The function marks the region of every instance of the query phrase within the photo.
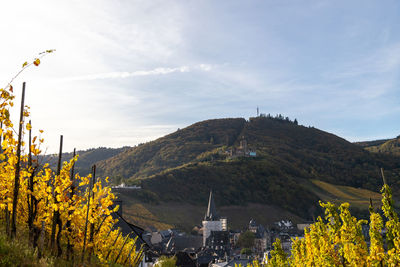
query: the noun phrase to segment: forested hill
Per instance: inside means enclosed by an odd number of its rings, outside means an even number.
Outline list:
[[[367,150],[371,152],[378,153],[383,153],[387,154],[400,156],[400,135],[395,138],[391,139],[380,140],[376,141],[362,142],[356,143],[362,146]]]
[[[316,203],[318,198],[310,180],[319,180],[334,184],[365,188],[377,192],[382,184],[378,168],[384,168],[388,179],[397,193],[400,184],[396,184],[396,174],[400,168],[400,161],[397,157],[372,153],[335,135],[310,127],[305,127],[284,119],[257,117],[247,121],[242,118],[209,120],[197,123],[151,142],[127,149],[115,156],[98,163],[98,168],[102,175],[116,178],[120,182],[140,184],[144,190],[137,196],[150,201],[183,201],[195,204],[204,202],[211,187],[215,190],[217,202],[222,205],[241,204],[251,202],[273,204],[291,211],[304,217],[312,205]],[[243,138],[247,141],[248,147],[257,153],[257,157],[230,157],[226,151],[237,148]]]
[[[199,122],[158,139],[135,147],[127,147],[118,151],[112,151],[115,155],[96,162],[99,176],[109,176],[112,183],[141,184],[142,190],[131,195],[142,201],[161,203],[170,201],[204,205],[211,187],[216,192],[215,196],[217,205],[233,205],[251,203],[274,205],[309,219],[316,208],[318,199],[331,193],[318,189],[313,181],[320,180],[330,184],[364,188],[377,192],[382,184],[379,168],[384,168],[387,178],[395,193],[400,192],[400,182],[397,176],[400,169],[400,158],[396,156],[369,152],[362,147],[332,134],[310,127],[301,126],[287,119],[266,117],[257,117],[246,120],[242,118],[210,120]],[[256,152],[256,157],[233,157],[227,152],[239,148],[241,140],[246,140],[249,149]]]
[[[247,121],[243,118],[231,119],[218,119],[199,122],[154,141],[143,144],[136,147],[128,148],[115,156],[98,163],[98,167],[102,174],[112,177],[121,177],[126,182],[132,182],[138,179],[145,179],[161,173],[165,173],[196,164],[204,163],[208,165],[234,163],[241,159],[230,159],[226,151],[239,146],[240,141],[244,136],[249,148],[257,151],[257,156],[254,161],[268,162],[283,171],[290,169],[296,172],[289,176],[297,177],[314,178],[332,183],[362,187],[378,191],[381,182],[378,176],[380,167],[386,168],[390,177],[392,170],[400,166],[399,159],[385,155],[370,153],[361,147],[335,135],[314,128],[297,125],[290,121],[272,118],[258,117]]]
[[[79,156],[75,166],[75,172],[80,174],[81,176],[85,176],[91,172],[92,165],[117,155],[124,151],[130,147],[114,148],[98,147],[100,148],[95,148],[84,150],[80,150],[75,153]],[[51,154],[43,157],[40,161],[49,163],[52,169],[56,169],[57,164],[58,160],[58,154]],[[62,153],[62,161],[69,161],[73,156],[73,152]]]
[[[98,168],[105,176],[116,177],[122,177],[126,181],[132,181],[137,178],[145,178],[171,168],[178,167],[188,163],[203,161],[212,155],[217,155],[219,150],[235,144],[246,124],[246,119],[238,118],[240,119],[226,119],[210,120],[197,123],[153,141],[128,149],[114,157],[99,163]]]

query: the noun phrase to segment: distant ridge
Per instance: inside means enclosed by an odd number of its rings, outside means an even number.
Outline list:
[[[392,139],[379,140],[379,143],[378,141],[372,142],[362,142],[365,144],[360,144],[367,150],[371,152],[377,153],[381,153],[393,155],[400,156],[400,136],[397,137]]]

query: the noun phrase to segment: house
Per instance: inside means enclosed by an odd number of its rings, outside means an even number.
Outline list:
[[[271,247],[271,235],[269,231],[260,224],[257,224],[255,220],[251,219],[249,223],[249,225],[248,229],[255,234],[254,247],[253,251],[257,254],[261,256],[262,256],[266,249]]]
[[[207,248],[203,248],[200,252],[197,253],[197,266],[200,267],[209,267],[209,264],[215,262],[215,261],[218,257],[214,252],[212,249]]]
[[[166,244],[165,247],[164,253],[169,254],[174,254],[178,252],[184,251],[189,252],[195,252],[199,250],[202,246],[202,236],[182,235],[183,236],[177,235],[172,235]]]

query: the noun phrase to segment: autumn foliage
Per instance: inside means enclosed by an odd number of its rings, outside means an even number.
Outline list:
[[[386,183],[382,189],[382,207],[381,209],[383,216],[377,212],[370,205],[370,218],[369,222],[365,220],[359,220],[351,215],[349,211],[349,203],[343,203],[338,207],[331,203],[319,203],[325,210],[325,218],[319,217],[316,222],[306,229],[302,239],[297,238],[293,240],[291,254],[289,257],[283,251],[279,238],[274,244],[274,249],[271,253],[271,257],[266,264],[268,266],[394,266],[400,266],[400,224],[398,216],[394,209],[391,189]],[[366,238],[362,231],[362,225],[369,225],[369,232]]]
[[[138,265],[144,255],[142,249],[136,246],[136,239],[127,236],[123,236],[120,230],[113,228],[117,221],[110,215],[118,209],[114,204],[115,196],[107,185],[107,179],[98,179],[95,183],[91,174],[82,178],[78,174],[71,176],[73,167],[79,156],[75,156],[71,161],[62,164],[59,174],[55,173],[47,164],[40,162],[41,146],[44,141],[40,134],[44,131],[39,130],[38,135],[31,138],[32,126],[28,121],[30,114],[28,105],[23,107],[22,133],[23,137],[21,140],[27,140],[29,132],[29,142],[21,141],[21,155],[19,161],[17,156],[18,138],[15,126],[18,130],[19,124],[14,125],[10,119],[11,108],[14,104],[15,97],[11,83],[21,72],[31,65],[39,66],[41,58],[55,50],[47,50],[29,63],[24,63],[21,70],[6,87],[0,89],[0,122],[1,126],[0,133],[1,142],[0,155],[0,223],[4,224],[7,232],[10,236],[10,218],[12,217],[13,205],[14,180],[16,176],[17,163],[20,162],[18,199],[15,216],[17,229],[29,231],[29,243],[38,250],[40,254],[52,254],[56,256],[72,259],[75,254],[75,263],[81,263],[81,261],[89,261],[92,256],[104,263],[113,262],[121,264]],[[59,223],[56,228],[57,244],[50,240],[55,213],[59,215]]]

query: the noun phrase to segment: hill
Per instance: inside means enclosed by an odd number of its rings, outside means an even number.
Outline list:
[[[75,172],[80,174],[81,176],[85,176],[91,172],[92,165],[117,155],[128,149],[130,147],[114,148],[98,147],[100,148],[95,148],[84,150],[77,151],[76,153],[79,157],[75,165]],[[52,169],[56,169],[58,160],[58,154],[51,154],[43,157],[40,161],[49,163]],[[73,156],[73,152],[62,153],[62,161],[69,161]]]
[[[138,178],[145,178],[158,173],[167,169],[177,167],[188,163],[201,161],[213,154],[217,154],[217,150],[234,144],[246,123],[245,119],[222,119],[220,120],[213,120],[197,123],[151,142],[150,142],[128,149],[114,157],[100,163],[98,167],[105,176],[116,177],[122,177],[123,179],[132,181]]]
[[[380,139],[378,140],[366,141],[354,142],[354,144],[356,144],[362,147],[367,148],[373,146],[378,146],[385,143],[386,142],[392,139]]]
[[[392,139],[385,140],[381,140],[384,142],[374,143],[370,143],[369,145],[365,146],[365,149],[371,152],[376,153],[381,153],[393,155],[400,156],[400,136],[397,137]]]
[[[386,143],[380,141],[358,144],[353,144],[339,137],[312,127],[304,127],[287,119],[267,117],[257,117],[246,120],[242,118],[230,119],[218,119],[199,122],[153,141],[133,147],[127,147],[116,149],[102,148],[79,151],[80,157],[76,167],[79,173],[86,176],[93,164],[97,164],[98,176],[109,176],[112,183],[117,184],[122,183],[140,185],[142,190],[120,191],[120,197],[126,204],[124,209],[131,219],[143,226],[150,224],[163,228],[175,224],[189,230],[195,220],[199,224],[206,205],[210,188],[214,189],[217,205],[226,213],[232,215],[231,221],[235,226],[250,218],[239,219],[233,215],[247,210],[246,216],[257,218],[260,223],[269,223],[276,215],[296,219],[310,219],[319,212],[318,200],[333,201],[349,201],[358,210],[367,210],[369,195],[374,199],[382,184],[379,169],[383,167],[388,180],[397,195],[400,191],[400,183],[398,177],[400,161],[398,156],[381,153],[371,153],[365,149]],[[244,150],[255,152],[257,157],[245,157],[241,154]],[[72,157],[72,153],[65,153],[62,159],[67,160]],[[55,167],[56,155],[50,156]],[[360,193],[354,194],[357,190],[365,190]]]
[[[304,127],[285,119],[258,117],[247,121],[241,118],[209,120],[197,123],[151,142],[127,149],[112,157],[97,163],[99,171],[104,176],[110,176],[114,182],[141,185],[143,190],[133,192],[131,197],[148,204],[183,203],[204,207],[210,188],[214,189],[217,205],[221,206],[262,204],[275,206],[303,218],[311,218],[318,209],[316,204],[321,195],[309,185],[312,179],[335,185],[367,189],[373,192],[378,192],[382,184],[379,172],[380,167],[384,168],[388,180],[392,185],[396,194],[400,185],[398,177],[400,166],[399,157],[372,153],[335,135],[310,127]],[[238,150],[242,140],[247,141],[247,147],[257,153],[257,157],[230,157],[230,151]],[[363,210],[367,208],[367,204],[361,201]]]

